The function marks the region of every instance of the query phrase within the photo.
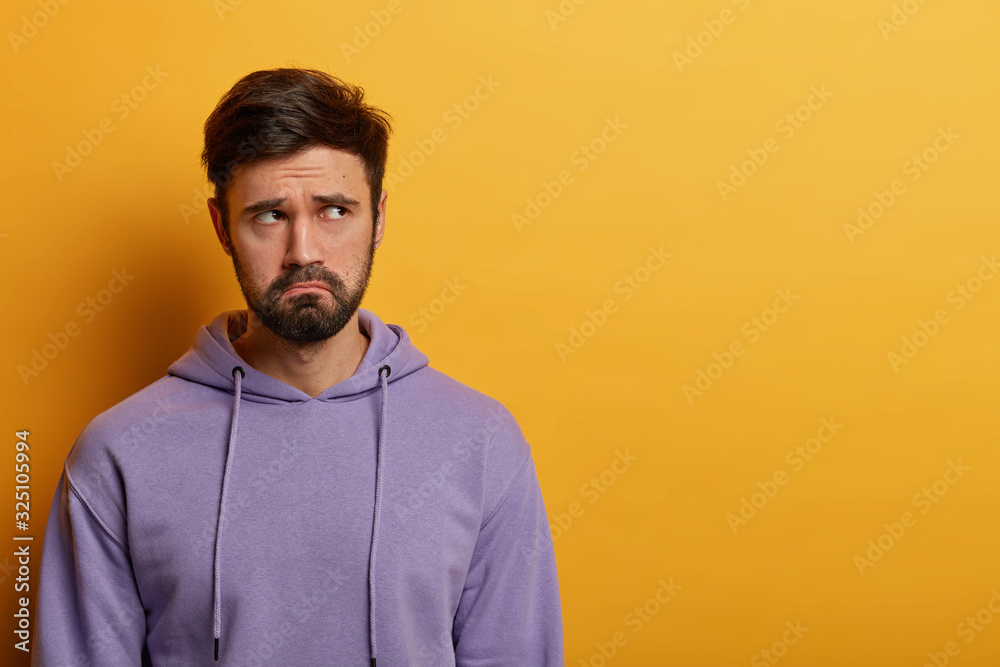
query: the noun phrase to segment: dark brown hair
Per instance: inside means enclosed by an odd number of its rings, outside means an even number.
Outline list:
[[[204,124],[205,145],[201,157],[201,162],[215,188],[215,197],[220,203],[222,227],[229,234],[229,222],[227,196],[234,169],[239,165],[292,155],[304,149],[321,144],[356,155],[363,161],[369,186],[374,230],[387,159],[389,135],[392,131],[389,114],[364,102],[364,90],[322,71],[300,68],[278,68],[252,72],[241,79],[223,96]]]

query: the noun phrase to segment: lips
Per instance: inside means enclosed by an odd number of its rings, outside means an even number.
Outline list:
[[[308,282],[306,283],[297,283],[289,287],[283,294],[286,295],[291,295],[313,291],[329,291],[328,287],[325,284],[317,282]]]

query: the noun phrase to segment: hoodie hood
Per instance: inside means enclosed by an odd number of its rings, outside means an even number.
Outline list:
[[[278,404],[316,400],[327,401],[344,400],[377,388],[379,384],[377,368],[384,363],[391,366],[390,382],[398,379],[428,365],[428,357],[415,347],[404,329],[396,324],[385,324],[371,311],[359,307],[358,316],[360,326],[370,339],[369,347],[354,375],[327,389],[314,399],[307,393],[250,367],[235,351],[232,342],[246,331],[248,318],[247,310],[234,310],[221,313],[209,325],[200,327],[192,347],[168,368],[168,374],[232,393],[234,389],[233,368],[240,365],[246,373],[242,383],[242,399],[252,402]]]
[[[384,459],[390,454],[386,424],[389,384],[428,365],[428,357],[416,348],[403,328],[397,325],[384,323],[371,311],[359,307],[358,313],[359,327],[370,339],[369,346],[358,368],[352,376],[328,388],[314,398],[305,392],[250,367],[236,352],[231,342],[247,331],[248,314],[246,310],[234,310],[221,313],[209,324],[198,329],[193,347],[168,368],[168,374],[215,388],[233,394],[233,403],[215,540],[213,611],[214,657],[218,661],[221,632],[221,542],[224,536],[225,513],[231,465],[236,454],[240,403],[244,401],[269,404],[298,403],[314,400],[333,402],[350,400],[356,396],[380,389],[381,395],[375,487],[375,501],[368,578],[371,665],[376,665],[376,654],[374,578],[381,508]]]

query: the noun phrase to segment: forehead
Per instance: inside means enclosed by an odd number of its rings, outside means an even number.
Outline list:
[[[238,206],[257,199],[275,197],[302,189],[308,195],[313,191],[336,192],[350,195],[362,202],[366,199],[367,179],[362,159],[356,155],[324,145],[316,145],[289,156],[240,165],[234,170],[230,193],[231,201]]]

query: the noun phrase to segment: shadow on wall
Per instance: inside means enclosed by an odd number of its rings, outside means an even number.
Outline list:
[[[128,284],[99,316],[102,320],[98,340],[90,343],[90,353],[81,365],[73,382],[76,387],[75,396],[86,397],[90,416],[81,426],[98,414],[166,375],[168,366],[182,356],[193,343],[197,330],[224,309],[242,307],[244,302],[233,303],[218,298],[220,289],[231,285],[219,285],[217,265],[205,262],[201,244],[215,242],[205,234],[171,233],[171,224],[177,222],[169,217],[162,225],[143,220],[144,230],[137,227],[132,239],[122,239],[119,246],[127,249],[128,263],[123,275]],[[136,223],[133,219],[109,224],[109,229],[126,230]],[[231,271],[231,260],[216,247],[219,261]],[[235,276],[229,276],[232,286],[236,285]],[[114,269],[122,274],[122,266]]]

